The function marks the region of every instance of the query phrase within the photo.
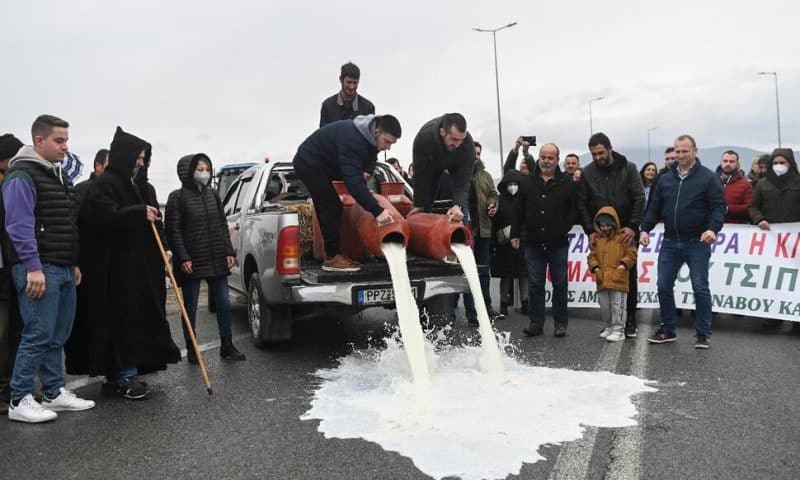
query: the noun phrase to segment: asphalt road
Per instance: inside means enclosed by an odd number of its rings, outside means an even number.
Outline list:
[[[239,304],[233,306],[236,343],[248,357],[247,362],[221,362],[218,355],[215,320],[205,311],[198,331],[212,377],[214,396],[206,395],[197,368],[184,362],[145,378],[154,392],[149,400],[140,402],[101,397],[99,383],[92,379],[70,378],[70,384],[80,395],[98,401],[98,406],[89,412],[60,414],[56,422],[40,425],[19,424],[0,418],[0,478],[97,479],[162,478],[222,479],[235,478],[289,479],[430,479],[416,468],[410,459],[363,440],[324,439],[315,421],[300,421],[317,383],[311,372],[335,365],[336,358],[377,341],[394,312],[375,308],[358,317],[343,319],[320,317],[296,323],[293,342],[273,350],[257,350],[246,336],[246,307]],[[681,321],[677,344],[650,346],[643,336],[614,345],[595,338],[600,328],[596,310],[571,309],[569,336],[562,339],[552,337],[552,321],[548,319],[545,336],[529,339],[520,334],[528,321],[518,314],[500,323],[500,329],[510,331],[520,360],[536,365],[588,370],[609,370],[659,381],[658,392],[637,397],[639,426],[619,429],[589,429],[582,440],[539,450],[548,460],[525,465],[516,479],[607,478],[800,479],[800,336],[788,335],[788,325],[779,330],[763,328],[759,319],[715,315],[712,348],[706,352],[692,349],[693,328],[688,313]],[[657,320],[658,311],[641,311],[642,334]],[[466,336],[462,310],[454,335]],[[176,340],[181,342],[178,318],[170,318]]]

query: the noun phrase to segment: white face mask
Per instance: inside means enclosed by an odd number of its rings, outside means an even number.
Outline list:
[[[210,178],[210,172],[206,171],[202,171],[204,172],[195,172],[193,178],[196,183],[201,186],[205,186],[207,185]]]
[[[517,185],[508,185],[507,190],[509,194],[513,196],[518,192],[519,186]]]
[[[782,164],[774,164],[772,167],[773,171],[777,176],[781,176],[787,173],[789,169],[788,165]]]

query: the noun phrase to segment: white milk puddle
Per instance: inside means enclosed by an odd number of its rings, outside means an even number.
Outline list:
[[[493,374],[501,374],[503,370],[502,358],[497,344],[495,336],[488,314],[481,288],[477,268],[472,249],[468,246],[464,244],[452,244],[451,249],[456,255],[468,281],[474,302],[479,324],[479,330],[482,340],[482,347],[488,371]]]
[[[657,391],[643,379],[604,372],[557,369],[524,365],[509,357],[501,357],[505,373],[500,376],[485,373],[482,350],[477,347],[460,347],[441,350],[432,359],[430,385],[414,384],[405,353],[397,342],[389,341],[386,350],[370,349],[353,353],[341,359],[338,367],[315,372],[321,381],[308,410],[300,419],[321,421],[318,428],[326,438],[361,438],[378,444],[384,449],[409,457],[421,471],[435,478],[457,476],[463,479],[501,479],[520,472],[523,462],[532,463],[545,459],[538,452],[539,446],[577,440],[583,436],[583,426],[622,427],[635,425],[636,409],[630,398],[637,393]]]
[[[389,242],[381,244],[381,249],[385,256],[391,274],[399,325],[401,332],[407,356],[415,382],[424,384],[430,381],[427,363],[425,355],[425,347],[424,336],[419,319],[419,312],[411,288],[406,261],[406,250],[402,244]]]

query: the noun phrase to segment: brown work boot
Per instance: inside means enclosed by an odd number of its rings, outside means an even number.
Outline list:
[[[336,256],[325,260],[322,265],[322,270],[332,272],[354,272],[359,271],[361,267],[360,263],[352,260],[342,254],[337,254]]]

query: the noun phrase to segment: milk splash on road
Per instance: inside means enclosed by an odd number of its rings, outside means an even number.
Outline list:
[[[383,350],[372,348],[355,352],[341,359],[338,367],[315,372],[321,382],[311,402],[311,408],[300,418],[320,421],[318,428],[326,438],[361,439],[377,443],[384,449],[410,458],[418,469],[435,479],[456,475],[464,480],[481,479],[502,479],[512,474],[518,474],[524,463],[534,463],[545,458],[538,453],[540,446],[576,440],[582,437],[585,426],[608,427],[635,426],[636,408],[630,397],[636,394],[655,391],[644,379],[599,371],[579,371],[530,366],[506,356],[502,357],[505,374],[500,376],[488,374],[483,367],[483,353],[480,347],[454,347],[437,345],[438,351],[432,370],[432,383],[423,387],[411,381],[405,353],[396,341],[389,341]]]
[[[479,331],[482,341],[483,356],[486,369],[492,374],[501,374],[503,371],[503,365],[500,351],[498,347],[493,328],[489,318],[487,310],[483,296],[473,251],[470,247],[464,244],[453,244],[451,248],[458,258],[469,284],[478,318],[479,326]]]
[[[425,345],[424,336],[419,319],[419,313],[411,287],[407,268],[405,247],[401,243],[385,242],[381,247],[389,267],[392,280],[399,325],[405,350],[415,383],[422,384],[427,384],[430,380],[425,352]]]

